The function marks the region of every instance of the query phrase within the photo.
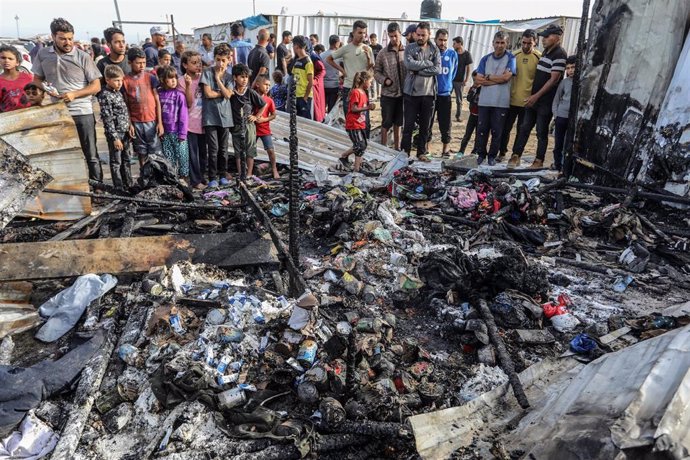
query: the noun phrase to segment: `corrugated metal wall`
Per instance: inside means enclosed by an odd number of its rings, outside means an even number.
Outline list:
[[[333,34],[338,34],[344,40],[352,29],[352,24],[357,20],[362,18],[345,16],[277,16],[276,34],[280,37],[284,30],[289,30],[294,35],[308,35],[314,33],[318,34],[322,43],[327,43],[327,37]],[[439,27],[448,29],[451,38],[458,36],[463,37],[468,48],[474,56],[481,56],[492,51],[491,43],[493,35],[498,29],[498,25],[471,24],[445,21],[432,21],[432,35]],[[418,23],[418,20],[406,20],[393,18],[389,19],[381,18],[363,18],[368,26],[368,32],[378,34],[380,44],[385,46],[388,42],[386,28],[390,22],[397,22],[403,31],[408,25]]]

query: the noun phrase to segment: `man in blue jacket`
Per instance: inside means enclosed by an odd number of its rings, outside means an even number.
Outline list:
[[[249,41],[245,40],[244,35],[245,29],[241,22],[231,24],[231,37],[230,46],[235,50],[235,63],[240,63],[248,65],[248,56],[253,47],[253,46]]]
[[[448,49],[448,40],[449,34],[446,29],[438,29],[435,35],[435,43],[439,50],[441,64],[440,73],[436,76],[437,84],[437,92],[435,106],[436,116],[439,126],[443,145],[442,152],[442,156],[450,156],[451,129],[451,119],[452,103],[451,94],[453,90],[453,81],[458,70],[458,53],[453,49]],[[430,127],[429,143],[431,140],[431,132],[433,125],[433,120]]]

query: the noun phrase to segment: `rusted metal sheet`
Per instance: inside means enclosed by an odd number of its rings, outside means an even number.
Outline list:
[[[23,243],[11,243],[0,245],[0,281],[12,281],[71,277],[91,273],[134,273],[148,271],[152,266],[169,265],[182,261],[188,261],[234,268],[279,263],[275,249],[270,241],[256,232],[186,235],[178,234],[148,237],[56,241]]]
[[[27,157],[31,165],[48,173],[54,180],[50,184],[51,188],[89,192],[88,175],[74,122],[63,102],[39,107],[33,107],[0,114],[0,138]],[[74,220],[90,214],[92,209],[90,197],[74,197],[44,193],[40,193],[35,199],[28,201],[21,215],[52,220]]]
[[[14,217],[22,211],[27,201],[33,199],[52,179],[47,173],[31,165],[28,159],[4,140],[0,139],[0,229],[4,228]]]

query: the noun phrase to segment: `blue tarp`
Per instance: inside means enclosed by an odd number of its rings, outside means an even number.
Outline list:
[[[263,26],[270,25],[271,23],[267,17],[263,15],[258,15],[246,18],[241,21],[245,29],[251,30]]]

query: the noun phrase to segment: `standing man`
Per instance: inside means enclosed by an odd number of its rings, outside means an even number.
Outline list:
[[[400,150],[400,133],[403,122],[403,87],[406,70],[404,66],[404,56],[405,48],[402,44],[402,36],[398,22],[391,22],[387,28],[389,42],[388,46],[380,51],[376,59],[374,74],[376,80],[381,86],[381,112],[382,116],[381,145],[388,146],[388,131],[393,128],[394,146],[395,150]]]
[[[339,90],[340,73],[335,67],[325,64],[325,71],[324,86],[327,109],[327,113],[331,113],[330,112],[337,102]],[[340,39],[338,35],[331,35],[329,38],[329,49],[321,54],[321,58],[326,62],[329,56],[340,47]]]
[[[505,121],[510,103],[510,85],[512,77],[516,74],[515,57],[507,49],[508,44],[506,35],[502,30],[495,34],[493,42],[494,52],[485,56],[481,60],[477,69],[477,76],[475,81],[482,87],[479,99],[479,113],[477,129],[477,140],[478,164],[482,163],[487,157],[487,148],[489,130],[492,136],[491,145],[488,155],[488,164],[493,167],[501,142]]]
[[[374,61],[375,63],[379,53],[383,48],[381,44],[378,43],[378,38],[376,33],[369,34],[369,45],[372,50]],[[380,84],[375,80],[374,80],[370,91],[374,99],[379,99],[381,92]]]
[[[199,52],[201,56],[203,67],[213,66],[215,62],[214,53],[214,48],[212,38],[210,33],[203,33],[201,41],[201,45],[199,49]]]
[[[417,146],[417,159],[421,161],[428,161],[426,148],[434,109],[434,100],[437,93],[437,86],[436,77],[440,70],[440,54],[438,49],[430,40],[430,23],[425,21],[419,23],[415,32],[416,42],[406,46],[404,53],[404,65],[407,71],[403,89],[404,97],[404,126],[401,147],[409,156],[412,146],[412,135],[416,123],[419,127],[419,132]]]
[[[158,26],[154,26],[150,28],[151,42],[144,45],[143,49],[146,56],[146,70],[151,70],[159,64],[158,59],[158,52],[165,47],[166,39],[162,27]]]
[[[249,53],[252,48],[251,43],[244,39],[244,27],[241,22],[236,22],[231,25],[231,38],[230,46],[235,50],[235,64],[241,63],[247,65]]]
[[[458,36],[453,39],[453,47],[457,55],[458,65],[458,69],[454,79],[453,80],[453,89],[455,93],[456,108],[455,117],[456,121],[460,123],[463,98],[463,93],[467,83],[468,79],[472,72],[471,64],[474,62],[469,51],[464,48],[464,43],[463,38]]]
[[[549,25],[545,30],[538,34],[542,39],[544,52],[538,63],[530,97],[525,100],[525,112],[523,122],[520,126],[508,167],[517,167],[530,134],[536,123],[538,145],[535,159],[530,168],[542,168],[548,145],[548,134],[549,126],[552,116],[552,104],[559,83],[565,70],[567,55],[564,49],[559,45],[563,31],[559,25]]]
[[[452,103],[451,94],[453,90],[453,82],[458,71],[458,55],[456,51],[447,47],[449,32],[445,29],[440,29],[436,31],[435,42],[440,54],[441,64],[441,71],[437,77],[437,94],[435,104],[435,110],[443,145],[442,152],[442,156],[450,156],[451,129],[451,117]],[[427,143],[431,141],[431,132],[433,125],[433,117],[430,126],[429,137]]]
[[[51,94],[54,100],[61,100],[65,102],[76,126],[81,147],[88,166],[90,179],[99,182],[103,182],[103,175],[97,151],[95,121],[91,97],[101,90],[100,81],[101,75],[96,65],[87,53],[78,49],[74,45],[74,30],[72,25],[63,18],[56,18],[50,24],[53,46],[44,48],[39,51],[33,64],[34,82],[40,86],[45,81],[50,83],[57,89],[57,94]]]
[[[327,63],[334,67],[341,72],[344,78],[344,84],[341,96],[343,100],[343,112],[347,115],[349,99],[349,94],[352,88],[354,75],[358,72],[372,69],[374,65],[373,55],[370,47],[364,44],[367,34],[367,25],[363,20],[358,20],[353,23],[352,42],[338,49],[328,56]],[[370,130],[370,124],[369,111],[366,112],[367,138]],[[342,59],[342,66],[335,61]]]
[[[175,49],[172,55],[173,66],[177,69],[178,78],[182,78],[183,73],[181,66],[181,59],[182,55],[185,51],[185,43],[179,40],[175,42]]]
[[[250,52],[248,56],[248,66],[251,71],[251,83],[249,87],[253,89],[253,83],[258,76],[263,76],[269,79],[270,57],[266,48],[269,42],[270,35],[267,29],[260,29],[257,35],[257,44]]]
[[[105,90],[105,85],[104,70],[107,65],[115,65],[119,67],[123,70],[124,75],[130,74],[131,68],[128,59],[126,59],[126,44],[124,34],[122,30],[114,27],[111,27],[103,31],[104,37],[110,49],[110,53],[104,58],[97,63],[97,67],[102,76],[101,81],[101,88]]]
[[[276,65],[276,69],[282,72],[284,77],[288,75],[288,64],[291,58],[291,53],[287,46],[292,40],[292,35],[290,31],[282,31],[282,42],[278,46],[276,52],[276,57],[277,61]]]
[[[417,25],[415,24],[410,24],[405,31],[404,35],[406,40],[406,44],[408,45],[414,43],[416,39],[415,37],[416,33]]]
[[[312,48],[319,44],[319,35],[314,33],[309,35],[309,40],[311,44]]]
[[[525,101],[531,96],[532,88],[537,69],[538,62],[541,57],[541,52],[535,48],[537,38],[536,31],[528,29],[523,32],[521,39],[521,50],[515,53],[517,74],[513,79],[511,86],[511,95],[510,106],[504,129],[499,156],[496,161],[500,161],[505,157],[508,147],[511,132],[516,120],[518,133],[523,121],[525,109]],[[519,160],[510,167],[514,167],[519,164]]]

